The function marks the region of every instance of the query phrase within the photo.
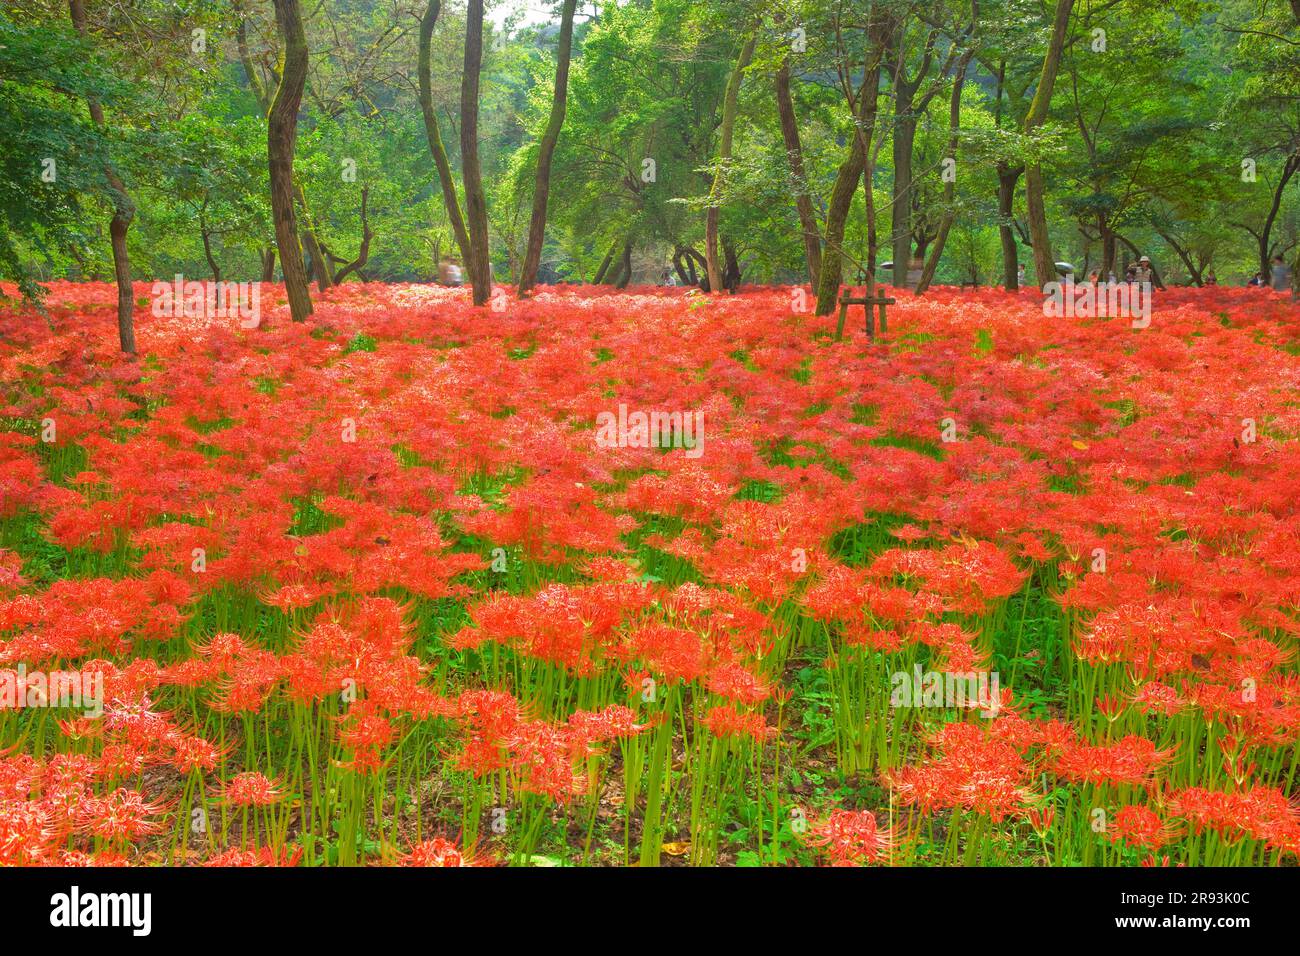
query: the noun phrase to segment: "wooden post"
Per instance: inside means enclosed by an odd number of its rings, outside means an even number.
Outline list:
[[[864,309],[865,330],[869,339],[874,339],[876,323],[873,307],[879,307],[879,326],[881,334],[887,334],[886,306],[895,303],[895,299],[889,297],[872,295],[857,297],[847,293],[840,296],[838,301],[840,306],[836,332],[836,340],[841,341],[849,305],[862,305]]]

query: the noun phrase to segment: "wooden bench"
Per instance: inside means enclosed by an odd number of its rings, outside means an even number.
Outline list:
[[[840,306],[836,334],[836,341],[841,340],[849,307],[853,305],[860,305],[864,307],[865,321],[865,329],[869,338],[874,339],[875,331],[875,318],[872,307],[879,306],[879,327],[882,334],[887,334],[886,306],[895,304],[895,298],[880,296],[854,296],[850,294],[843,294],[838,300]]]

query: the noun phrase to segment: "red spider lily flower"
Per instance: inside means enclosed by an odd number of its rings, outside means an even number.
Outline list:
[[[145,819],[163,812],[163,807],[147,803],[138,791],[119,788],[104,798],[89,798],[81,804],[78,814],[78,825],[82,831],[108,841],[131,841],[161,831],[162,823]]]
[[[1145,713],[1159,713],[1166,717],[1171,716],[1181,710],[1185,705],[1174,688],[1156,681],[1150,681],[1140,686],[1130,699]]]
[[[41,861],[56,832],[50,824],[49,812],[39,804],[22,799],[0,799],[0,865],[32,865]]]
[[[737,664],[724,664],[713,669],[709,676],[707,686],[711,692],[746,705],[757,704],[771,697],[771,688],[767,683]]]
[[[349,713],[340,717],[340,727],[338,733],[339,745],[353,753],[352,758],[344,766],[362,773],[371,773],[381,768],[384,762],[382,752],[395,739],[396,730],[390,721],[376,712],[364,700],[358,702]]]
[[[1031,826],[1042,839],[1051,828],[1055,820],[1056,808],[1050,804],[1042,808],[1032,808],[1027,811],[1027,818]]]
[[[255,849],[242,849],[235,846],[205,860],[202,865],[206,867],[264,867],[287,868],[296,867],[300,862],[303,852],[301,847],[275,849],[271,847],[259,847]]]
[[[1156,768],[1169,760],[1172,755],[1172,750],[1158,750],[1154,742],[1135,735],[1128,735],[1113,746],[1096,746],[1080,743],[1069,745],[1055,761],[1054,768],[1056,773],[1069,779],[1102,784],[1141,784],[1147,781]]]
[[[1138,805],[1127,805],[1119,809],[1114,815],[1107,830],[1107,836],[1113,842],[1123,842],[1129,845],[1155,851],[1170,842],[1178,836],[1178,828],[1165,823],[1154,811],[1147,807]]]
[[[225,795],[226,801],[233,806],[249,807],[254,806],[266,806],[280,802],[286,795],[275,782],[260,773],[254,772],[241,772],[226,782]]]
[[[812,825],[806,837],[807,844],[822,848],[834,867],[848,867],[888,862],[897,842],[897,836],[892,830],[880,827],[872,811],[852,811],[837,808],[826,818]]]
[[[398,861],[398,865],[408,867],[462,867],[475,865],[456,845],[439,837],[413,845],[411,850]]]
[[[569,716],[568,725],[574,742],[589,745],[593,743],[634,736],[644,730],[646,725],[637,722],[635,713],[629,708],[617,705],[612,705],[600,711],[591,712],[578,711]]]
[[[766,724],[763,714],[759,712],[746,713],[732,706],[716,706],[709,709],[702,722],[715,737],[731,737],[748,738],[759,743],[767,738],[775,729]]]
[[[284,585],[274,591],[261,595],[260,599],[265,604],[285,612],[311,607],[330,593],[330,589],[322,586],[300,583]]]

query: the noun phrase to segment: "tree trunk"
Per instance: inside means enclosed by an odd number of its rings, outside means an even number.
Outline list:
[[[810,281],[813,288],[817,288],[820,272],[821,256],[820,237],[803,161],[800,136],[790,88],[790,74],[788,64],[783,62],[775,77],[776,99],[783,139],[789,166]]]
[[[682,263],[685,257],[689,263],[689,258],[684,256],[683,250],[679,247],[674,253],[672,263],[678,277],[682,285],[686,286],[694,284],[694,280],[688,272],[686,266]]]
[[[933,247],[916,288],[916,295],[921,295],[930,287],[955,217],[955,178],[945,184],[944,201],[945,207],[938,230],[933,241]],[[974,52],[973,47],[961,56],[955,71],[953,89],[950,102],[948,156],[955,160],[959,144],[961,94],[964,84],[966,71]]]
[[[735,294],[739,289],[742,273],[736,253],[734,245],[725,234],[721,239],[725,267],[723,273],[724,286],[730,294]]]
[[[463,72],[461,90],[461,126],[460,130],[462,163],[469,237],[469,255],[466,263],[471,281],[473,305],[484,306],[490,297],[492,276],[487,229],[486,197],[482,181],[478,139],[479,90],[482,55],[484,0],[468,0]]]
[[[691,247],[684,249],[689,268],[692,284],[697,285],[702,291],[707,292],[711,290],[707,273],[707,264],[704,257]]]
[[[616,288],[622,289],[627,287],[632,277],[633,270],[632,259],[633,242],[632,237],[629,236],[624,244],[622,255],[619,268],[619,278],[615,284]]]
[[[726,171],[730,161],[740,86],[744,72],[751,60],[757,41],[757,32],[753,32],[746,41],[741,50],[725,91],[717,164],[706,210],[705,255],[711,290],[720,290],[723,286],[722,269],[719,261],[718,238],[721,197]]]
[[[1285,188],[1300,167],[1300,152],[1290,154],[1286,160],[1278,182],[1274,190],[1270,208],[1259,237],[1259,245],[1261,269],[1265,278],[1271,275],[1270,251],[1270,235],[1278,214]]]
[[[1174,239],[1172,235],[1161,229],[1156,229],[1157,233],[1175,253],[1183,263],[1187,269],[1194,285],[1198,287],[1204,287],[1203,268],[1198,268],[1190,255],[1189,251]]]
[[[1004,288],[1008,291],[1015,291],[1019,288],[1018,267],[1018,249],[1016,236],[1012,227],[1014,196],[1018,179],[1024,166],[1010,167],[1004,162],[999,161],[997,165],[998,185],[999,233],[1001,243],[1004,274],[1003,280]]]
[[[294,206],[295,192],[293,177],[294,150],[297,130],[297,116],[305,83],[308,63],[308,50],[298,0],[274,0],[277,23],[285,50],[280,82],[268,114],[268,157],[271,188],[271,200],[277,245],[291,314],[293,321],[303,321],[313,312],[307,277],[299,244]]]
[[[1103,281],[1107,280],[1110,274],[1115,271],[1115,264],[1117,253],[1117,243],[1115,235],[1106,216],[1103,212],[1098,218],[1098,226],[1102,241],[1102,253],[1101,274]]]
[[[210,233],[207,227],[205,216],[200,211],[200,230],[202,243],[205,256],[213,277],[213,281],[220,283],[222,279],[221,270],[213,255],[210,239]]]
[[[109,224],[110,240],[117,291],[117,315],[120,349],[125,354],[134,355],[136,351],[133,320],[134,303],[127,234],[135,214],[135,205],[123,182],[111,164],[107,162],[104,167],[105,178],[108,183],[114,212]],[[87,37],[87,30],[83,0],[69,0],[69,15],[74,28],[83,37]],[[87,97],[88,111],[95,126],[102,130],[105,126],[105,116],[97,97]]]
[[[539,145],[533,203],[526,250],[518,287],[518,295],[523,298],[535,284],[544,242],[552,160],[566,113],[568,75],[571,55],[573,23],[577,0],[564,0],[558,41],[556,74],[550,116]]]
[[[345,264],[335,277],[336,284],[340,284],[353,272],[357,273],[358,277],[362,277],[362,271],[368,262],[369,250],[373,235],[368,220],[367,208],[368,202],[368,186],[363,186],[361,193],[361,201],[360,214],[362,229],[362,237],[357,258],[350,262]]]
[[[430,0],[420,26],[418,54],[418,70],[419,96],[429,148],[433,158],[453,235],[463,261],[468,265],[471,255],[471,245],[462,212],[449,160],[442,139],[432,100],[431,79],[431,40],[440,11],[440,0]]]
[[[618,240],[615,240],[611,245],[604,258],[600,264],[592,280],[592,285],[599,285],[603,283],[607,277],[610,268],[613,263],[618,247]]]
[[[868,68],[860,91],[857,115],[858,130],[854,136],[850,153],[839,168],[828,207],[815,314],[825,315],[834,311],[842,278],[843,253],[842,246],[846,222],[858,181],[866,170],[869,178],[871,173],[867,168],[876,117],[881,61],[877,52]]]
[[[867,175],[863,179],[864,205],[867,229],[867,257],[864,267],[866,283],[865,293],[867,297],[876,297],[876,276],[878,259],[879,241],[876,217],[873,177]]]
[[[261,256],[262,268],[261,281],[265,283],[270,283],[274,281],[274,272],[276,256],[276,251],[274,245],[264,250]]]
[[[1055,261],[1052,252],[1045,205],[1045,189],[1041,165],[1036,162],[1026,168],[1026,198],[1028,213],[1028,225],[1035,263],[1036,281],[1041,289],[1048,282],[1055,281]],[[1054,85],[1061,59],[1074,0],[1057,0],[1052,34],[1033,101],[1026,117],[1024,131],[1028,134],[1047,120]]]
[[[323,254],[321,242],[316,233],[315,226],[308,207],[305,192],[300,183],[294,183],[295,198],[302,216],[298,222],[301,238],[301,244],[308,258],[307,274],[314,277],[318,284],[319,291],[323,292],[335,284],[334,278],[327,255]]]
[[[897,288],[905,288],[912,254],[912,222],[911,217],[912,201],[912,159],[917,118],[911,111],[910,97],[905,106],[900,104],[897,109],[893,134],[893,150],[894,178],[891,204],[892,214],[891,250],[893,260],[892,283]]]

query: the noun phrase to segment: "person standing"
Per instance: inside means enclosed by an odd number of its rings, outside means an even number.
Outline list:
[[[1290,289],[1291,281],[1291,270],[1282,257],[1278,255],[1273,257],[1271,271],[1271,288],[1276,291],[1286,291]]]
[[[1135,281],[1145,284],[1151,284],[1153,277],[1153,271],[1150,258],[1144,255],[1140,257],[1134,271],[1134,277]]]
[[[439,280],[442,285],[457,287],[461,286],[463,282],[463,277],[461,269],[455,259],[448,258],[443,260],[439,268]]]

